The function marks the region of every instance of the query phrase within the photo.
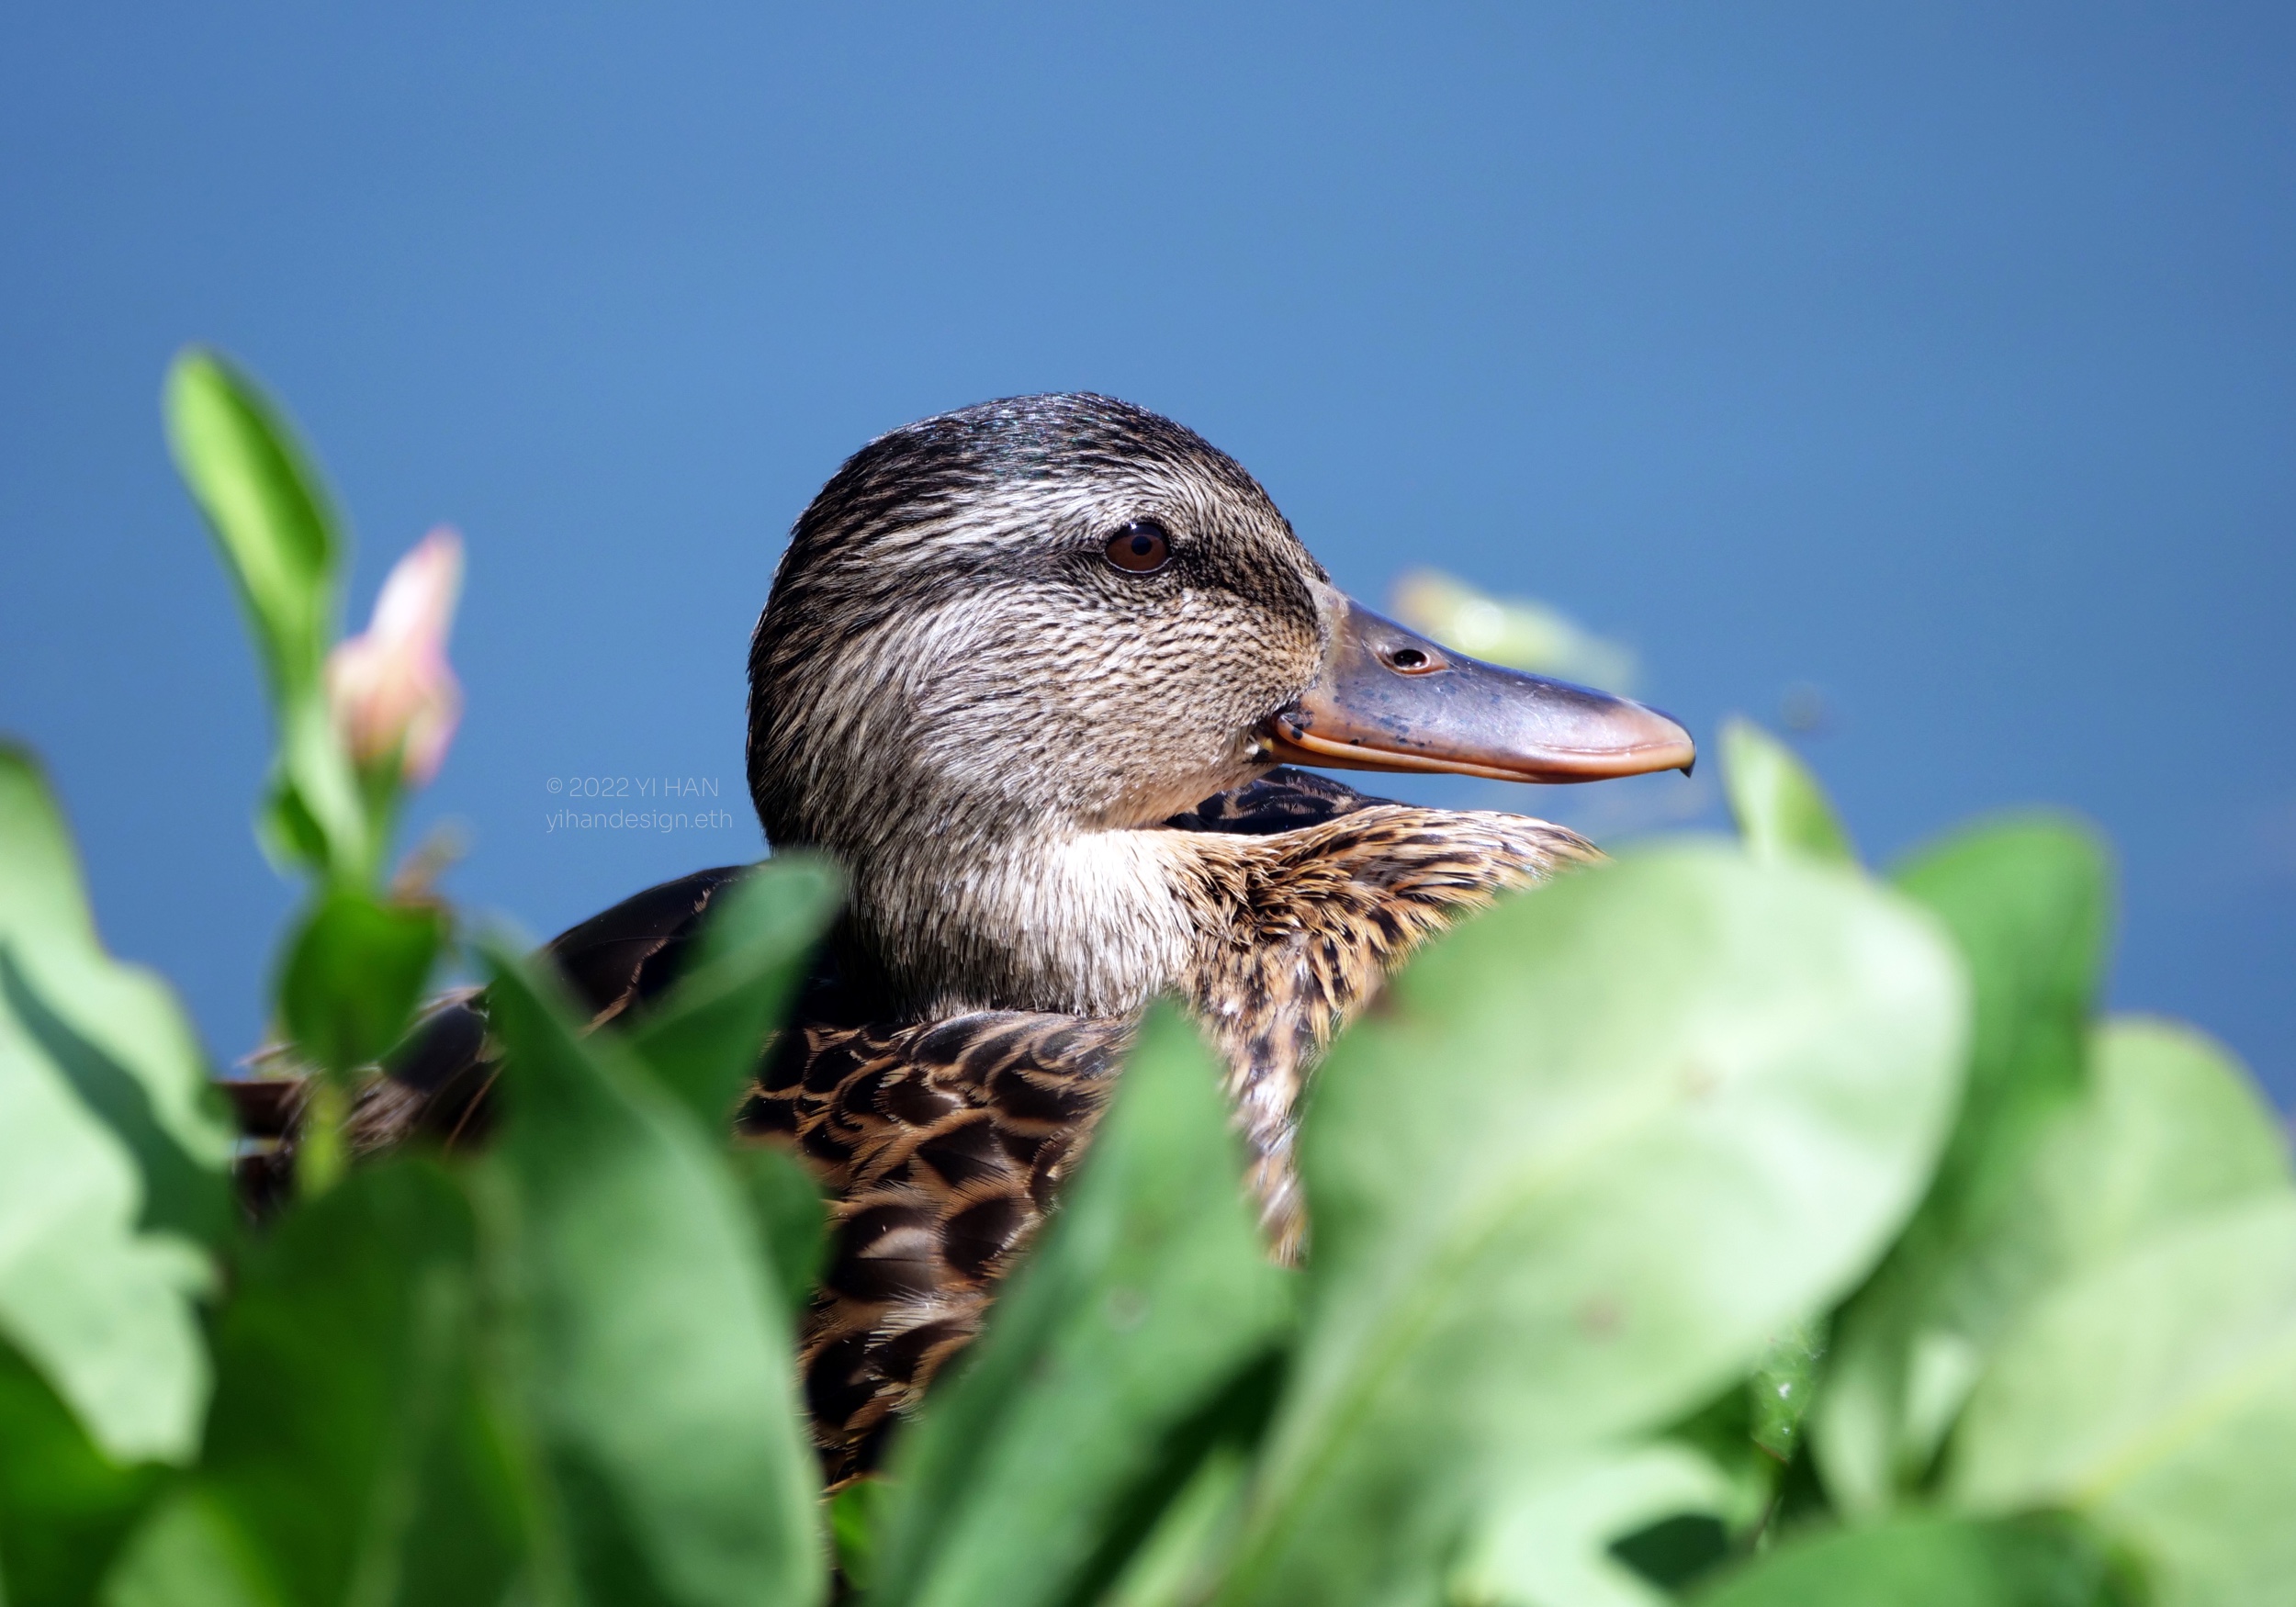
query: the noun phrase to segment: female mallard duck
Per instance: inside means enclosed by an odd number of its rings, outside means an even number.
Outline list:
[[[1296,1097],[1317,1052],[1413,946],[1463,912],[1593,851],[1568,830],[1512,814],[1426,810],[1368,798],[1283,764],[1573,781],[1689,766],[1694,750],[1678,724],[1634,702],[1469,660],[1364,609],[1335,590],[1262,488],[1235,462],[1175,422],[1101,396],[1054,395],[991,402],[893,431],[847,461],[799,519],[753,639],[748,777],[770,843],[826,851],[847,870],[851,901],[792,1026],[771,1048],[737,1120],[744,1134],[796,1142],[837,1199],[838,1231],[803,1343],[814,1430],[833,1477],[867,1465],[888,1425],[976,1329],[993,1285],[1032,1232],[1102,1102],[1131,1022],[1160,994],[1183,999],[1222,1054],[1272,1242],[1293,1254],[1301,1225],[1289,1152]],[[671,976],[708,904],[740,870],[709,871],[642,894],[557,938],[552,950],[604,1022],[637,1009]],[[467,1006],[436,1017],[381,1101],[400,1125],[459,1125],[484,1074],[481,1019]]]

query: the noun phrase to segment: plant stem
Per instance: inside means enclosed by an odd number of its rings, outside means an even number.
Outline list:
[[[339,1181],[349,1164],[346,1129],[350,1102],[342,1080],[331,1071],[316,1073],[304,1111],[295,1156],[297,1195],[307,1201],[323,1195]]]

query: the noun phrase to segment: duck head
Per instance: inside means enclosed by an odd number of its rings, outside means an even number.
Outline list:
[[[748,777],[769,841],[828,851],[854,878],[853,936],[908,1008],[1000,1007],[1118,1014],[1172,984],[1189,950],[1180,834],[1153,829],[1175,814],[1286,763],[1549,781],[1589,780],[1690,766],[1691,738],[1670,718],[1624,699],[1467,659],[1378,615],[1338,592],[1259,484],[1231,458],[1169,420],[1097,395],[1048,395],[986,403],[892,431],[850,458],[798,520],[752,642]]]

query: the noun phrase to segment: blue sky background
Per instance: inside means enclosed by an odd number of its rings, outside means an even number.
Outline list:
[[[421,815],[467,826],[458,895],[546,933],[658,877],[757,851],[740,781],[743,648],[788,523],[844,454],[903,421],[1002,393],[1095,388],[1176,416],[1250,466],[1344,585],[1370,599],[1419,562],[1548,599],[1640,651],[1644,691],[1706,737],[1730,710],[1777,722],[1789,687],[1820,688],[1827,719],[1805,742],[1870,854],[1886,859],[1976,811],[2042,801],[2082,810],[2113,834],[2127,879],[2116,1001],[2189,1015],[2239,1047],[2285,1103],[2296,1096],[2296,9],[2093,4],[2053,6],[820,7],[809,17],[729,7],[8,7],[0,34],[0,724],[45,752],[82,837],[107,937],[178,980],[223,1059],[254,1039],[266,948],[289,902],[246,829],[268,737],[226,584],[163,456],[155,393],[179,343],[217,342],[267,378],[315,440],[362,537],[352,604],[361,620],[388,562],[437,520],[465,530],[472,568],[456,653],[471,701],[463,736]],[[739,825],[667,837],[546,830],[551,777],[715,780]],[[1614,836],[1672,819],[1717,819],[1706,777],[1510,798]],[[1490,801],[1465,782],[1412,795]]]

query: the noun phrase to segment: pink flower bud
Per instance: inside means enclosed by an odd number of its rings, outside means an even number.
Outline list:
[[[333,717],[355,761],[364,769],[397,758],[405,779],[419,787],[436,775],[461,714],[461,691],[445,656],[445,644],[461,582],[463,553],[460,538],[453,529],[442,526],[432,531],[393,568],[381,590],[367,631],[339,643],[330,655],[325,676]]]

